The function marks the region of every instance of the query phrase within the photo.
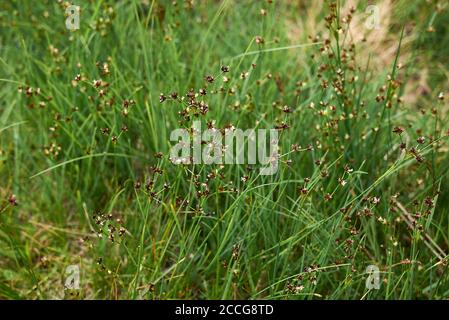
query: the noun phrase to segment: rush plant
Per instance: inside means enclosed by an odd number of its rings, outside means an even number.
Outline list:
[[[165,1],[143,0],[53,1],[1,0],[0,9],[0,299],[446,299],[449,294],[448,256],[449,251],[448,62],[448,1],[311,1]],[[187,160],[199,149],[238,156],[240,151],[225,140],[226,135],[241,129],[241,147],[254,146],[251,133],[267,129],[264,154],[249,161],[182,161],[176,165],[170,152],[179,140],[171,141],[171,133],[180,130],[192,144],[185,146]],[[267,175],[259,171],[275,162],[277,168]],[[198,135],[195,124],[213,135]]]

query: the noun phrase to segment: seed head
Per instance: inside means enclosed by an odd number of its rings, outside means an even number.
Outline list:
[[[286,113],[291,113],[292,111],[290,107],[286,105],[283,107],[283,112]]]
[[[93,86],[97,88],[101,86],[102,85],[102,81],[101,79],[99,80],[93,80]]]
[[[393,130],[393,133],[395,133],[399,135],[402,134],[403,130],[404,131],[403,129],[399,127],[395,127]]]
[[[17,206],[18,204],[16,197],[13,193],[9,198],[8,201],[9,202],[11,206]]]
[[[209,83],[213,83],[214,81],[214,77],[211,75],[207,75],[203,78]]]
[[[256,36],[255,40],[257,44],[260,44],[258,45],[264,44],[264,40],[263,37],[259,36]]]

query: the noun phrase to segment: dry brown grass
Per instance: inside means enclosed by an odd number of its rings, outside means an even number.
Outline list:
[[[353,8],[357,9],[353,17],[347,37],[342,41],[349,41],[355,44],[358,52],[358,65],[363,69],[367,64],[369,58],[369,70],[375,72],[389,71],[397,51],[400,34],[397,30],[393,30],[394,22],[393,18],[396,10],[400,10],[395,3],[391,0],[376,1],[375,5],[379,7],[380,15],[380,23],[378,28],[368,29],[365,24],[370,15],[361,6],[359,0],[349,0],[344,3],[342,10],[342,16],[344,16]],[[292,43],[297,43],[301,41],[307,41],[307,37],[313,38],[317,35],[321,34],[323,38],[327,38],[328,34],[323,19],[316,19],[324,11],[324,6],[319,1],[302,1],[300,5],[302,9],[306,11],[300,18],[294,20],[290,19],[286,20],[288,28],[288,37]],[[428,78],[429,70],[423,66],[419,73],[411,74],[405,85],[403,99],[406,104],[415,105],[419,102],[420,97],[431,92],[428,82]],[[405,65],[412,59],[412,45],[417,37],[417,33],[412,23],[408,23],[405,27],[401,47],[399,59],[400,64]],[[313,33],[305,33],[304,30],[313,30]]]

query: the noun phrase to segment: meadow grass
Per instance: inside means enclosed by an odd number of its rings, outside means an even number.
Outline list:
[[[380,1],[380,29],[371,30],[365,27],[367,1],[106,1],[81,1],[80,30],[68,31],[65,25],[65,1],[3,0],[0,7],[0,299],[443,299],[449,296],[447,257],[449,250],[448,129],[448,5],[443,1]],[[272,176],[259,175],[259,165],[174,165],[169,159],[171,130],[188,127],[199,119],[205,127],[279,129],[280,169]],[[80,289],[64,289],[67,266],[80,266]],[[366,289],[366,269],[371,264],[380,269],[380,289]]]

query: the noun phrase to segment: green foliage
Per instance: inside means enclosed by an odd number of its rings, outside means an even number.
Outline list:
[[[288,1],[80,1],[80,30],[68,31],[65,25],[65,2],[10,0],[0,2],[0,298],[13,299],[91,298],[96,299],[415,299],[447,298],[449,289],[446,255],[449,249],[448,137],[448,97],[448,93],[447,5],[434,1],[423,8],[420,1],[397,1],[391,15],[391,28],[385,32],[395,45],[386,69],[376,64],[385,47],[372,48],[356,40],[348,23],[355,17],[366,18],[363,2],[351,13],[344,3],[328,1],[315,12],[312,0],[295,4]],[[169,159],[171,130],[191,127],[193,120],[201,120],[203,127],[279,129],[280,168],[274,176],[260,176],[258,165],[173,165]],[[430,69],[429,91],[408,103],[406,86],[423,67]],[[80,265],[80,290],[63,290],[66,266]],[[377,265],[382,273],[380,290],[366,290],[366,266]],[[294,32],[297,24],[318,27]],[[189,104],[190,89],[198,96]],[[358,33],[371,33],[358,24]],[[409,43],[410,34],[421,35]]]

